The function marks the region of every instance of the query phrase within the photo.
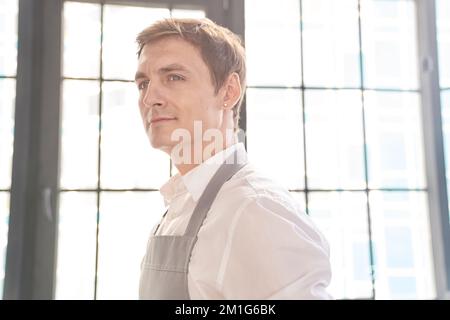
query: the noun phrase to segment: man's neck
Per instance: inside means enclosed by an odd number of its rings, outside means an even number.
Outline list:
[[[194,145],[191,145],[191,159],[190,163],[184,163],[174,164],[181,175],[185,175],[186,174],[204,162],[218,153],[226,149],[227,149],[238,142],[237,138],[225,144],[219,148],[214,148],[212,152],[209,154],[204,154],[203,151],[199,159],[194,159]],[[205,149],[208,144],[204,143],[202,150],[206,150]]]

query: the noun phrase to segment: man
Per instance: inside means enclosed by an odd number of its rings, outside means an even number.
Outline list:
[[[328,244],[287,190],[258,173],[247,160],[244,145],[237,140],[239,112],[245,89],[245,53],[238,37],[229,31],[207,19],[168,19],[157,22],[139,34],[137,40],[139,46],[136,84],[140,92],[139,107],[145,129],[152,146],[167,153],[179,172],[161,187],[160,191],[168,208],[159,225],[153,228],[141,266],[140,299],[330,299],[326,289],[331,277]]]

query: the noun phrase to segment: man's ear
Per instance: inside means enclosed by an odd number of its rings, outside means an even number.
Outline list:
[[[224,92],[223,105],[224,109],[232,109],[239,100],[242,90],[240,83],[240,79],[238,74],[236,72],[232,72],[234,73],[230,74],[224,84]]]

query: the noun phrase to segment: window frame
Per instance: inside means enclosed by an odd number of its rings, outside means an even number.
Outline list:
[[[61,27],[60,29],[62,0],[46,1],[19,0],[17,72],[15,114],[13,162],[8,239],[5,272],[4,299],[44,299],[51,298],[54,280],[57,217],[55,213],[57,202],[56,194],[58,178],[59,123],[59,84],[61,72]]]

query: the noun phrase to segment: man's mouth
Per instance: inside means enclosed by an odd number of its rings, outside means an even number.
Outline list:
[[[169,121],[176,120],[176,118],[175,117],[163,116],[157,116],[159,117],[155,117],[148,120],[150,121],[147,121],[147,129],[152,125],[153,125],[166,122]]]

